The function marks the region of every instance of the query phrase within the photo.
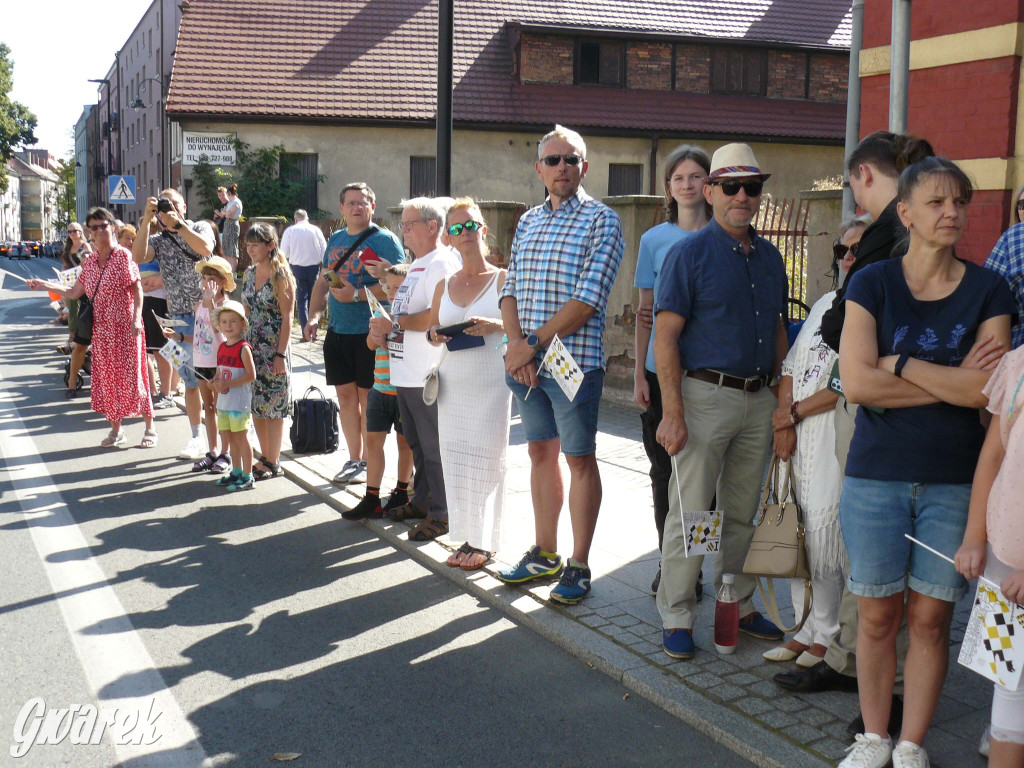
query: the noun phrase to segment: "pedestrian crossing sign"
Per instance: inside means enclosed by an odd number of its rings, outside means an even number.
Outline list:
[[[108,176],[108,199],[110,204],[127,203],[134,203],[136,200],[136,182],[135,177],[130,175],[120,176],[112,176]]]

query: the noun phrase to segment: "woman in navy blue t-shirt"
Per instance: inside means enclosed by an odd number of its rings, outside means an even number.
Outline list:
[[[849,589],[858,597],[857,673],[865,730],[842,765],[886,765],[891,754],[894,766],[926,764],[921,745],[933,715],[947,668],[949,628],[955,602],[963,595],[967,584],[951,565],[907,540],[907,534],[952,557],[965,530],[973,473],[984,437],[978,410],[988,402],[982,391],[1001,354],[1009,348],[1011,319],[1016,305],[1003,277],[955,257],[954,247],[962,235],[973,187],[965,174],[949,160],[932,157],[909,166],[900,176],[897,211],[910,236],[907,256],[870,265],[854,276],[846,293],[847,307],[840,352],[841,381],[848,400],[860,404],[848,460],[840,508],[840,522],[850,561]],[[909,585],[906,610],[910,642],[905,668],[903,729],[895,749],[886,732],[896,671],[896,636],[904,610],[904,593]]]

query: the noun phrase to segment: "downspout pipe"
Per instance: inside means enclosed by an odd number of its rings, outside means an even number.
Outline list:
[[[907,132],[908,93],[909,91],[911,0],[893,0],[892,19],[890,80],[889,131],[902,134]]]
[[[861,86],[859,70],[860,53],[863,45],[863,30],[864,0],[853,0],[851,38],[848,81],[848,93],[843,174],[844,180],[848,181],[845,159],[851,155],[859,140],[859,128],[861,105]],[[842,210],[844,218],[855,213],[856,204],[851,189],[846,185],[843,190]]]

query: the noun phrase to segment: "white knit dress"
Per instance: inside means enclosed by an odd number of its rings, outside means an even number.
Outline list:
[[[465,541],[475,547],[491,551],[500,549],[501,520],[505,497],[506,449],[508,443],[511,393],[505,383],[503,354],[499,347],[503,334],[485,335],[483,346],[455,351],[446,351],[439,368],[438,431],[449,513],[449,537],[456,542]],[[439,309],[439,323],[443,326],[457,323],[468,317],[500,318],[496,273],[482,294],[466,308],[456,305],[449,296],[447,278]]]

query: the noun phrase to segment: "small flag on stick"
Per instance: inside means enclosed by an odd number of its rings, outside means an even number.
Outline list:
[[[543,364],[570,401],[574,399],[584,379],[582,371],[561,340],[556,334],[553,338],[544,356]]]

